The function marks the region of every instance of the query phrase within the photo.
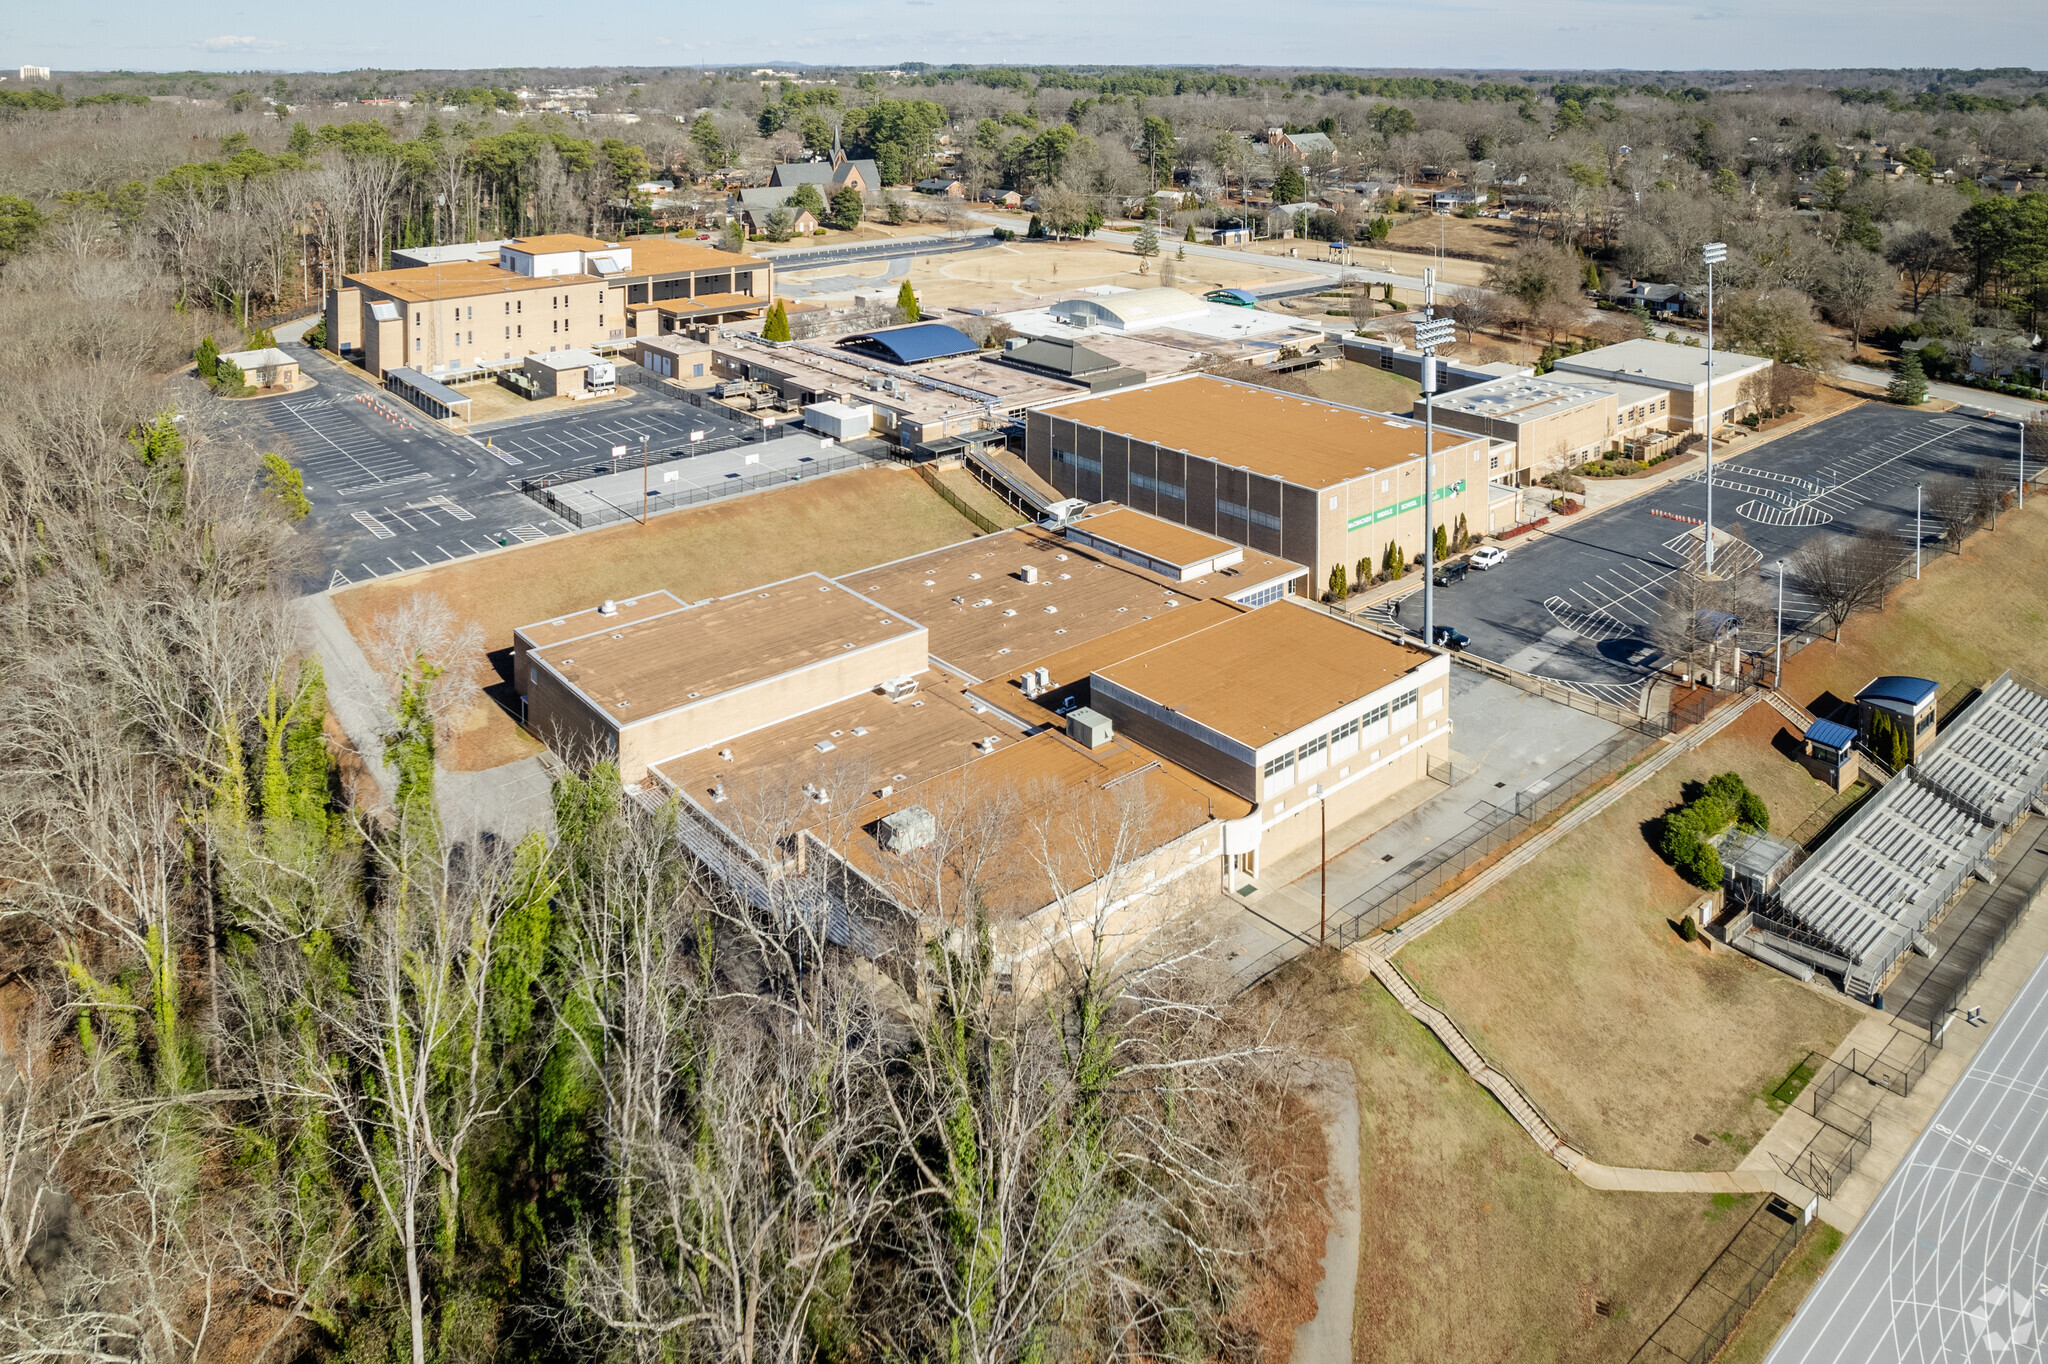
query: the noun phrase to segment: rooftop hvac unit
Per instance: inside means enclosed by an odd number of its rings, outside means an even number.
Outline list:
[[[1036,671],[1028,670],[1018,678],[1019,687],[1026,698],[1035,698],[1039,693]]]
[[[1040,691],[1047,689],[1052,685],[1048,667],[1041,666],[1035,669],[1036,685]]]
[[[1035,585],[1038,581],[1038,569],[1031,565],[1024,565],[1019,572],[1019,576],[1022,582],[1028,585]]]
[[[1012,336],[1005,339],[1004,348],[1005,352],[1014,352],[1029,343],[1030,338],[1022,336]]]
[[[879,823],[879,841],[884,851],[901,855],[929,845],[936,838],[936,822],[932,812],[921,806],[911,806],[884,817]]]
[[[886,679],[880,686],[880,691],[893,702],[904,700],[914,695],[918,689],[918,681],[914,676],[902,675]]]
[[[1091,750],[1109,743],[1113,737],[1113,724],[1109,717],[1089,707],[1083,706],[1070,711],[1067,717],[1068,735]]]

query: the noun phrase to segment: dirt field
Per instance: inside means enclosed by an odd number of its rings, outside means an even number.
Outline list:
[[[578,400],[570,397],[527,399],[494,382],[466,384],[460,391],[471,399],[470,427],[517,419],[531,420],[572,409],[596,410],[607,405],[617,393]]]
[[[1847,698],[1877,675],[1901,673],[1933,679],[1945,687],[1955,683],[1979,686],[2008,668],[2037,680],[2048,678],[2048,607],[2037,594],[2014,590],[2016,585],[2037,582],[2048,550],[2048,495],[2030,494],[2026,511],[2001,514],[1996,531],[1984,530],[1967,540],[1962,555],[1929,548],[1920,582],[1909,581],[1892,595],[1883,612],[1855,616],[1846,624],[1840,645],[1822,637],[1786,664],[1788,693],[1809,706],[1826,694]]]
[[[1163,283],[1165,266],[1171,262],[1177,286],[1191,291],[1221,287],[1245,287],[1306,279],[1278,264],[1270,270],[1190,254],[1186,260],[1172,260],[1177,242],[1161,241],[1162,255],[1152,261],[1150,274],[1137,274],[1138,259],[1128,247],[1106,242],[1017,242],[979,251],[914,258],[906,275],[927,311],[1003,298],[1029,298],[1107,283],[1132,288],[1155,287]],[[863,262],[821,268],[817,274],[862,276],[893,292],[901,283],[886,276],[892,262]],[[792,271],[791,282],[802,283],[806,274]]]
[[[1420,383],[1364,364],[1345,362],[1336,369],[1310,371],[1301,375],[1316,395],[1327,400],[1376,411],[1399,414],[1408,412],[1420,394]]]
[[[1361,1266],[1352,1358],[1362,1364],[1436,1364],[1440,1361],[1628,1361],[1726,1242],[1741,1216],[1703,1196],[1600,1193],[1578,1183],[1537,1150],[1491,1096],[1470,1080],[1431,1034],[1396,1005],[1376,983],[1348,986],[1331,970],[1300,962],[1278,981],[1333,1053],[1354,1064],[1361,1102]]]
[[[484,770],[538,751],[502,706],[517,707],[509,686],[511,632],[518,625],[663,587],[688,600],[717,596],[813,570],[832,575],[970,538],[977,530],[909,470],[876,469],[844,473],[801,485],[656,517],[645,527],[631,523],[535,544],[344,590],[333,599],[352,632],[365,639],[375,618],[418,592],[437,593],[482,629],[488,656],[473,660],[475,675],[497,704],[481,706],[441,761],[456,771]]]
[[[1731,1169],[1778,1116],[1765,1096],[1810,1049],[1827,1054],[1856,1021],[1857,1011],[1729,949],[1684,944],[1673,925],[1702,896],[1661,861],[1645,838],[1649,823],[1678,801],[1682,784],[1734,769],[1767,801],[1774,829],[1794,829],[1830,792],[1771,746],[1784,722],[1773,709],[1761,706],[1570,835],[1534,864],[1402,951],[1399,960],[1417,982],[1594,1158],[1613,1165],[1684,1169]]]
[[[1419,276],[1423,268],[1439,266],[1435,220],[1423,219],[1407,226],[1412,233],[1427,227],[1427,241],[1409,241],[1398,227],[1388,242],[1352,248],[1349,264],[1356,268]],[[1302,258],[1327,259],[1327,245],[1318,241],[1299,239],[1262,241],[1230,249],[1286,258],[1292,249]],[[1448,283],[1477,285],[1483,281],[1486,263],[1452,257],[1441,262],[1440,279]],[[1477,249],[1458,245],[1457,234],[1461,221],[1450,219],[1451,250]]]

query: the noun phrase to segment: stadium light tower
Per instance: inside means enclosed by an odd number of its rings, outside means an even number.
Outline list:
[[[1713,277],[1714,266],[1725,262],[1727,252],[1724,242],[1709,242],[1702,246],[1702,257],[1707,273],[1706,438],[1705,447],[1705,468],[1706,502],[1704,536],[1704,560],[1706,573],[1711,576],[1714,564],[1712,505],[1712,466],[1714,423],[1713,394],[1714,352],[1714,300]]]
[[[1426,645],[1435,646],[1433,600],[1434,559],[1433,484],[1433,396],[1437,388],[1437,361],[1434,353],[1437,346],[1449,344],[1454,337],[1455,321],[1450,317],[1438,318],[1434,315],[1434,270],[1424,269],[1424,318],[1414,326],[1415,347],[1422,353],[1421,382],[1425,412],[1424,490],[1423,497],[1424,573],[1423,596],[1423,635]]]

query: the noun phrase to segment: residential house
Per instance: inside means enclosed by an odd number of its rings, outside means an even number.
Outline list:
[[[917,192],[959,200],[965,197],[965,184],[957,179],[934,177],[916,183],[914,187]]]
[[[1282,155],[1297,160],[1303,160],[1316,153],[1335,154],[1336,148],[1330,136],[1320,131],[1290,133],[1277,127],[1267,129],[1266,144],[1269,153]]]
[[[1616,296],[1617,302],[1626,307],[1640,306],[1649,312],[1676,314],[1685,311],[1688,299],[1683,287],[1673,284],[1632,280]]]

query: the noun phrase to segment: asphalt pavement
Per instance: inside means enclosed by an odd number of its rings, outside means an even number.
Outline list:
[[[1655,647],[1672,575],[1686,565],[1708,506],[1704,468],[1642,497],[1567,521],[1553,517],[1549,534],[1510,549],[1505,565],[1436,590],[1436,619],[1471,636],[1470,653],[1633,707],[1657,657],[1628,661]],[[1752,452],[1717,447],[1713,480],[1715,527],[1740,530],[1740,545],[1716,538],[1721,567],[1755,576],[1775,600],[1778,564],[1815,536],[1848,534],[1872,524],[1905,538],[1909,551],[1915,528],[1915,487],[1947,477],[1971,478],[1982,467],[2017,483],[2018,447],[2010,422],[1865,405],[1783,436]],[[1368,613],[1419,631],[1422,605],[1419,589],[1396,602]],[[1783,612],[1788,636],[1817,609],[1788,577]],[[1926,553],[1939,553],[1940,530],[1931,514],[1921,522]]]

